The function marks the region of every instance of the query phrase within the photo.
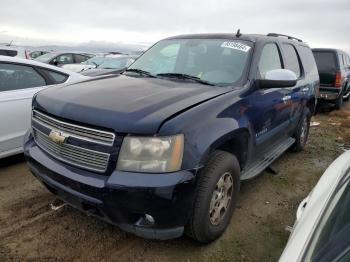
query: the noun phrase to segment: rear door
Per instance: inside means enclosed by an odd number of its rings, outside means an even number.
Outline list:
[[[5,156],[14,152],[21,152],[24,134],[30,128],[31,110],[31,103],[33,95],[46,86],[46,79],[40,74],[33,67],[20,64],[0,62],[0,144],[0,157]]]
[[[293,130],[298,123],[303,110],[303,103],[306,99],[306,93],[310,92],[310,87],[308,82],[307,82],[303,67],[302,68],[300,56],[295,46],[290,43],[282,43],[283,56],[284,56],[285,69],[290,70],[296,74],[297,78],[297,83],[294,87],[284,88],[288,91],[290,98],[290,112],[289,110],[291,124],[289,130],[289,131]]]

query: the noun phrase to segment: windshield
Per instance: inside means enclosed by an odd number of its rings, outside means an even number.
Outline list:
[[[37,61],[42,62],[44,62],[45,63],[49,61],[53,58],[57,56],[57,54],[53,53],[49,53],[45,54],[34,59]]]
[[[215,39],[172,39],[158,42],[132,64],[128,69],[136,69],[146,71],[153,75],[164,74],[181,74],[193,76],[205,81],[218,85],[226,86],[237,82],[241,79],[246,66],[251,49],[251,43],[246,41]]]
[[[113,58],[109,57],[111,58],[105,58],[103,62],[98,66],[98,68],[103,69],[121,69],[125,68],[130,65],[131,61],[131,59],[127,57],[118,58],[118,57]]]
[[[91,65],[95,65],[100,66],[98,65],[102,64],[105,59],[105,58],[101,56],[102,57],[94,57],[89,59],[84,62],[80,63],[82,64]]]

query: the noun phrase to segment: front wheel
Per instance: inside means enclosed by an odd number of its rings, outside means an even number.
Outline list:
[[[296,140],[294,144],[293,149],[295,152],[299,152],[303,150],[304,150],[308,137],[309,133],[310,125],[311,118],[309,114],[305,114],[301,120],[300,124],[299,124],[295,134],[294,137]]]
[[[200,173],[198,178],[197,191],[194,208],[186,228],[186,233],[197,241],[204,243],[208,243],[218,238],[225,230],[229,223],[235,208],[240,186],[240,168],[237,158],[231,154],[220,150],[213,152],[207,164]]]

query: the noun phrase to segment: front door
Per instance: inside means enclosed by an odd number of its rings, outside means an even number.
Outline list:
[[[0,157],[11,153],[21,151],[23,142],[23,138],[26,132],[30,128],[31,110],[31,104],[33,95],[40,90],[46,85],[45,79],[36,71],[32,67],[18,64],[0,62],[0,142]]]
[[[256,90],[248,96],[249,104],[250,106],[247,112],[255,138],[255,146],[257,147],[258,151],[267,149],[284,138],[284,134],[286,134],[290,124],[291,96],[290,90],[285,88],[267,88]],[[258,66],[258,72],[257,79],[264,79],[267,72],[271,70],[279,69],[283,68],[281,53],[278,46],[274,43],[268,43],[263,48]]]

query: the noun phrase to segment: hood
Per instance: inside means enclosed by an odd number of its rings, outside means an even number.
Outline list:
[[[158,130],[163,122],[176,114],[205,101],[231,91],[231,88],[224,88],[204,85],[186,81],[181,81],[153,78],[122,76],[101,78],[70,85],[49,88],[39,92],[33,102],[33,106],[42,111],[65,119],[93,126],[111,129],[118,133],[151,134],[155,134]]]
[[[123,69],[105,69],[95,68],[93,69],[88,69],[81,72],[79,72],[83,75],[88,76],[95,76],[111,74],[119,74],[123,72],[125,70]]]

